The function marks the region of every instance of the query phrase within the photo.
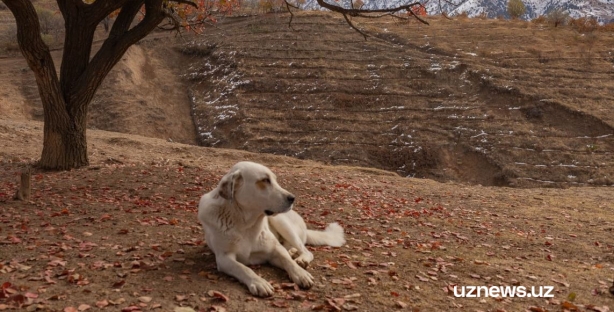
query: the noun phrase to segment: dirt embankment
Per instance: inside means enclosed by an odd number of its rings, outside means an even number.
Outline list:
[[[278,154],[342,165],[355,165],[385,169],[401,175],[496,186],[535,187],[560,187],[614,184],[614,111],[609,103],[614,101],[613,38],[610,32],[583,34],[571,29],[517,21],[433,18],[431,27],[416,23],[400,24],[386,20],[356,22],[372,36],[365,41],[338,16],[320,13],[305,13],[294,16],[292,29],[287,27],[288,15],[273,15],[236,19],[210,31],[204,40],[196,40],[186,49],[190,55],[200,55],[188,73],[192,84],[194,113],[199,142],[204,145]],[[555,49],[563,43],[569,48]]]
[[[164,35],[146,39],[140,43],[131,47],[106,78],[89,107],[89,115],[88,128],[134,134],[192,144],[196,143],[195,132],[191,116],[187,87],[181,78],[185,58],[173,48],[177,43],[174,38]],[[3,118],[15,120],[43,120],[43,110],[34,77],[24,60],[19,56],[0,59],[0,85],[2,85],[0,101],[0,112]],[[53,56],[58,68],[61,60],[61,51],[53,51]]]

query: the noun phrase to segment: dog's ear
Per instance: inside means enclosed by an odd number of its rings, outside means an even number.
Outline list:
[[[220,182],[219,191],[219,195],[223,198],[229,200],[233,200],[236,190],[240,187],[242,183],[242,178],[240,170],[236,170],[225,175]]]

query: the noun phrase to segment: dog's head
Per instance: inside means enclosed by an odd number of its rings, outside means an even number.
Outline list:
[[[221,180],[218,187],[220,196],[228,200],[233,201],[242,208],[264,213],[269,216],[289,211],[292,207],[295,196],[280,186],[277,182],[275,174],[268,168],[260,164],[244,161],[236,164],[231,169]]]

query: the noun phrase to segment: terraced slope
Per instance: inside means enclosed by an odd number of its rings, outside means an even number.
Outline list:
[[[191,42],[182,50],[196,59],[186,76],[191,82],[193,113],[200,143],[208,146],[227,147],[313,159],[339,165],[356,165],[382,168],[405,175],[488,185],[529,187],[540,186],[610,185],[614,182],[614,113],[612,104],[614,100],[614,38],[611,33],[579,34],[570,29],[554,29],[524,22],[432,19],[433,26],[394,23],[387,19],[358,24],[373,35],[366,41],[337,16],[320,13],[301,13],[294,17],[290,29],[288,15],[272,15],[228,20],[199,41]]]

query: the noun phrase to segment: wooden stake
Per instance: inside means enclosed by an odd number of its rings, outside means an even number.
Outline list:
[[[20,186],[16,193],[14,197],[15,200],[20,200],[22,201],[29,200],[31,192],[31,168],[29,167],[26,169],[21,173]]]

